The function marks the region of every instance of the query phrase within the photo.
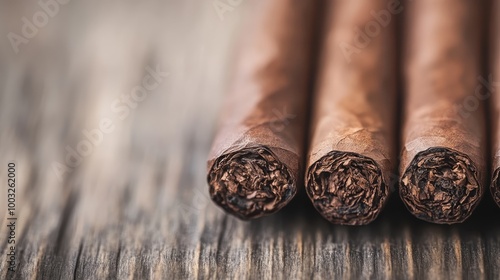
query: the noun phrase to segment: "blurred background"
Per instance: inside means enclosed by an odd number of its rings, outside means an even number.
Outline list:
[[[17,162],[18,260],[22,268],[16,272],[15,278],[41,277],[41,271],[50,271],[64,277],[77,272],[76,259],[88,255],[96,264],[94,272],[107,273],[116,263],[121,242],[138,251],[121,253],[121,257],[133,263],[146,251],[155,249],[140,242],[153,239],[162,249],[174,247],[183,236],[176,234],[179,226],[199,223],[209,202],[205,180],[205,162],[224,86],[224,78],[231,39],[243,8],[235,8],[220,16],[211,1],[45,1],[1,1],[0,10],[0,157],[4,166],[10,160]],[[0,239],[2,252],[0,278],[6,275],[5,256],[7,231],[3,225]],[[2,224],[6,225],[6,195],[0,201]],[[162,271],[171,270],[179,263],[170,263]],[[3,183],[7,175],[5,167],[0,173]],[[220,215],[220,211],[211,211],[211,216]],[[179,216],[181,210],[190,216]],[[99,250],[104,259],[97,258]],[[132,236],[126,231],[136,231]]]
[[[0,278],[31,279],[173,278],[245,278],[279,277],[291,278],[354,277],[423,277],[443,273],[453,276],[499,276],[500,264],[500,211],[489,202],[481,206],[469,222],[458,226],[437,226],[418,221],[408,214],[397,197],[375,223],[367,227],[357,228],[330,225],[316,214],[310,203],[301,196],[281,213],[256,221],[244,222],[226,215],[209,200],[205,176],[206,159],[215,130],[218,113],[227,83],[235,40],[244,34],[239,27],[253,1],[240,0],[173,0],[115,1],[42,0],[38,1],[1,1],[0,9],[0,180],[4,191],[7,162],[13,160],[17,164],[16,209],[17,271],[12,273],[7,271],[7,230],[6,195],[0,196],[2,227],[0,238]]]

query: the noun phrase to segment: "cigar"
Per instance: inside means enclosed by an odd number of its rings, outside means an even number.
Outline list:
[[[500,120],[499,122],[500,114],[500,96],[498,96],[500,88],[500,17],[500,1],[496,0],[494,4],[492,19],[493,19],[491,37],[491,74],[483,79],[484,90],[482,96],[486,99],[490,97],[492,98],[491,107],[492,131],[493,161],[493,176],[490,190],[495,202],[500,206]]]
[[[376,218],[385,204],[390,193],[390,181],[395,168],[395,123],[396,117],[395,28],[396,15],[403,7],[394,6],[393,1],[377,0],[337,1],[329,1],[324,31],[325,37],[322,48],[322,62],[313,105],[314,114],[311,126],[311,138],[305,179],[307,193],[319,213],[329,221],[336,224],[355,225],[368,224]]]
[[[460,223],[469,217],[481,199],[484,192],[485,166],[485,110],[482,102],[473,99],[481,71],[482,26],[479,6],[476,2],[465,0],[421,0],[408,3],[405,33],[405,53],[403,58],[405,86],[405,112],[402,137],[403,148],[400,167],[402,176],[400,184],[400,195],[408,210],[419,219],[440,224]]]
[[[256,218],[276,212],[290,202],[297,192],[297,183],[302,180],[301,175],[304,157],[303,153],[306,130],[305,126],[308,112],[308,96],[312,58],[313,39],[316,5],[319,1],[285,0],[256,0],[251,21],[240,30],[244,40],[239,48],[231,86],[223,110],[221,123],[209,156],[207,178],[211,199],[226,211],[242,219]]]

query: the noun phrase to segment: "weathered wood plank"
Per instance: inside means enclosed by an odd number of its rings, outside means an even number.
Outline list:
[[[210,1],[71,1],[15,55],[7,39],[8,32],[20,32],[23,16],[29,17],[41,9],[36,2],[30,4],[0,3],[0,178],[2,193],[0,197],[0,278],[35,279],[159,279],[208,278],[212,279],[369,278],[500,278],[500,211],[488,200],[466,224],[452,226],[437,226],[415,220],[395,198],[377,222],[365,227],[332,226],[318,216],[304,195],[276,215],[252,222],[242,222],[226,215],[209,201],[205,179],[205,159],[213,137],[217,115],[231,67],[229,58],[236,35],[240,35],[238,23],[252,1],[244,1],[221,20]],[[14,158],[18,167],[17,272],[7,272],[6,162]],[[82,131],[96,130],[104,118],[113,119],[114,131],[103,135],[102,139],[82,161],[60,178],[52,167],[55,161],[63,163],[68,154],[66,147],[76,148],[86,137]],[[141,84],[144,77],[157,66],[169,74],[124,116],[111,108],[112,104]]]

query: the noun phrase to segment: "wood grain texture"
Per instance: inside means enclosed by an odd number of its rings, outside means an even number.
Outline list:
[[[15,54],[7,38],[9,32],[21,33],[22,17],[31,18],[40,8],[36,2],[4,1],[0,3],[0,219],[0,279],[256,279],[391,278],[396,279],[447,278],[500,279],[500,211],[487,200],[467,223],[455,226],[437,226],[418,221],[409,215],[400,201],[394,199],[376,222],[366,227],[331,226],[319,216],[303,194],[277,215],[250,222],[243,222],[225,214],[210,202],[205,181],[205,163],[214,133],[216,120],[231,68],[230,56],[240,20],[252,1],[244,1],[220,19],[211,1],[183,0],[185,1],[70,1]],[[14,274],[7,271],[6,166],[9,160],[17,161],[17,184],[18,222],[16,231],[18,268]],[[73,148],[86,139],[82,131],[96,129],[103,118],[113,119],[114,131],[103,135],[102,142],[92,147],[92,152],[60,179],[54,171],[54,162],[64,163],[68,145]],[[122,119],[110,107],[121,95],[129,95],[148,73],[147,67],[157,67],[170,74]]]

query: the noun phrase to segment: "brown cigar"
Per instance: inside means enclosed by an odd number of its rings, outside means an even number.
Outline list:
[[[493,10],[494,11],[492,16],[493,22],[491,37],[492,46],[491,49],[492,53],[491,58],[491,65],[492,73],[487,78],[483,79],[483,83],[484,87],[483,94],[478,97],[484,96],[485,99],[491,96],[492,98],[491,106],[492,132],[493,139],[492,143],[493,149],[493,178],[491,186],[491,193],[496,203],[500,206],[500,98],[499,94],[500,86],[500,1],[496,0]]]
[[[450,224],[462,222],[471,215],[483,195],[485,174],[485,128],[484,107],[479,100],[473,100],[481,67],[482,27],[479,5],[473,1],[465,0],[420,0],[411,2],[407,8],[407,19],[405,31],[405,54],[403,58],[405,77],[405,112],[403,128],[403,149],[400,168],[402,176],[400,186],[400,196],[411,213],[422,220],[443,224]]]
[[[306,190],[315,207],[326,219],[335,224],[360,225],[369,223],[377,217],[386,202],[390,192],[390,183],[395,166],[395,144],[396,96],[395,82],[396,78],[395,65],[395,17],[403,8],[393,1],[379,0],[341,1],[329,1],[328,16],[325,25],[325,33],[319,78],[313,108],[314,113],[306,177]]]
[[[209,190],[213,201],[229,213],[243,219],[257,218],[277,211],[290,202],[296,193],[303,162],[303,149],[306,131],[305,124],[307,117],[309,77],[311,69],[315,11],[316,1],[288,0],[261,0],[254,3],[256,6],[250,21],[241,31],[244,41],[238,54],[233,82],[223,110],[223,118],[209,157],[207,179],[210,186]]]

